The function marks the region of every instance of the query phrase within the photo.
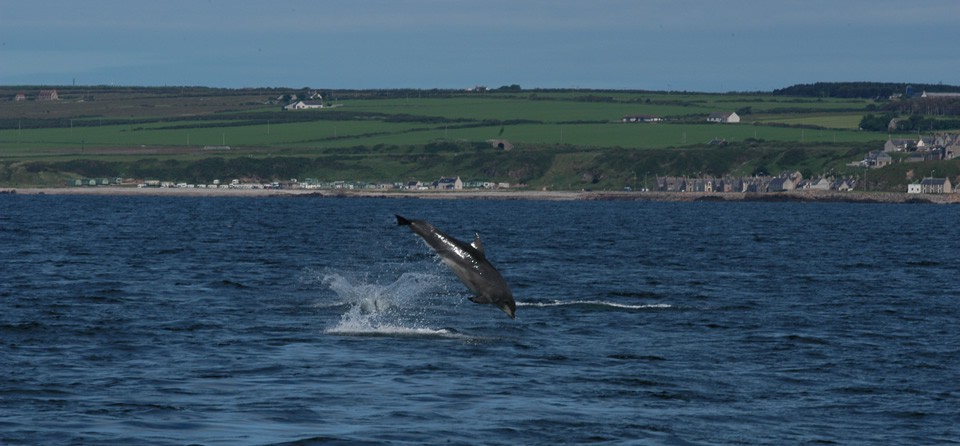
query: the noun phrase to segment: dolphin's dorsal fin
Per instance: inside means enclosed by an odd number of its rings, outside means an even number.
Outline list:
[[[474,249],[476,249],[479,253],[484,254],[484,248],[482,242],[478,233],[475,233],[475,238],[471,245]]]

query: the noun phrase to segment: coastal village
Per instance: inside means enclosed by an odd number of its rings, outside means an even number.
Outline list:
[[[124,178],[76,179],[66,185],[74,187],[107,186],[126,186],[144,188],[259,189],[419,191],[503,190],[527,187],[521,184],[472,180],[465,181],[457,175],[426,181],[365,182],[361,181],[325,181],[312,178],[265,182],[249,179],[234,179],[224,182],[216,179],[200,184],[159,180],[140,180]],[[773,193],[795,191],[834,191],[845,192],[864,189],[862,178],[847,176],[823,176],[806,178],[798,171],[773,176],[721,177],[657,176],[649,183],[624,186],[623,191],[693,193]],[[945,160],[960,156],[960,133],[942,133],[933,136],[910,139],[889,139],[881,150],[871,151],[860,161],[852,162],[849,166],[867,169],[877,169],[899,162],[906,163]],[[935,194],[956,193],[950,178],[936,178],[932,176],[913,181],[904,192],[912,194]],[[706,118],[712,122],[735,123],[740,120],[735,113],[715,113]],[[657,118],[644,115],[631,115],[623,118],[623,122],[644,122]]]
[[[268,189],[352,191],[453,191],[476,190],[507,190],[527,187],[504,182],[464,181],[459,177],[444,177],[433,181],[388,182],[322,181],[310,178],[302,180],[293,179],[266,183],[253,180],[233,179],[227,182],[216,180],[199,184],[172,181],[127,179],[123,178],[78,179],[70,181],[66,186],[81,187],[113,186],[145,188],[216,189],[239,189],[243,190]],[[852,177],[818,177],[805,179],[799,171],[775,176],[735,177],[697,177],[659,176],[652,179],[649,187],[637,187],[625,186],[622,190],[628,192],[719,193],[773,193],[795,191],[834,191],[845,192],[862,190],[861,181]],[[933,194],[954,193],[955,191],[949,178],[925,178],[909,185],[908,194]]]
[[[246,179],[233,179],[228,182],[222,182],[216,179],[208,183],[197,184],[180,182],[154,180],[140,181],[133,179],[117,178],[113,180],[107,179],[77,180],[69,186],[130,186],[140,188],[230,189],[288,189],[311,190],[385,190],[425,191],[474,189],[479,190],[511,189],[511,184],[504,182],[463,182],[460,177],[443,177],[433,181],[385,182],[341,181],[323,181],[311,178],[307,178],[303,180],[291,179],[284,181],[275,181],[267,183]]]

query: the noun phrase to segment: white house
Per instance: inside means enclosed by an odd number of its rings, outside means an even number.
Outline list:
[[[922,188],[920,183],[919,182],[916,182],[908,184],[907,194],[917,194],[922,193]]]
[[[284,110],[296,110],[313,109],[317,109],[324,108],[323,102],[319,101],[308,101],[298,100],[300,101],[293,102],[283,107]]]
[[[707,120],[708,122],[725,123],[739,123],[740,119],[739,115],[735,112],[715,112],[708,115]]]

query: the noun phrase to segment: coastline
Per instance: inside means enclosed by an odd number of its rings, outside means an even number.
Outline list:
[[[726,202],[749,201],[772,202],[819,202],[960,204],[960,194],[915,194],[883,192],[794,191],[770,193],[641,192],[611,191],[509,191],[505,190],[409,191],[302,190],[298,189],[216,189],[184,188],[142,188],[111,186],[94,187],[52,188],[0,188],[0,194],[37,195],[143,196],[212,197],[315,197],[336,198],[351,197],[374,198],[455,199],[529,200],[552,201],[637,201],[680,202]]]

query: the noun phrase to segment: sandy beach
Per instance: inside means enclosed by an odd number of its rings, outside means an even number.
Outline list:
[[[294,189],[219,189],[187,188],[145,188],[110,186],[95,187],[49,188],[0,188],[0,194],[47,195],[156,196],[204,197],[327,197],[331,198],[360,197],[433,199],[473,199],[565,201],[578,200],[642,201],[696,202],[705,201],[775,201],[878,203],[922,203],[955,204],[960,203],[960,194],[915,194],[880,192],[796,191],[773,193],[699,193],[600,191],[465,190],[451,191],[393,191],[316,190]]]

